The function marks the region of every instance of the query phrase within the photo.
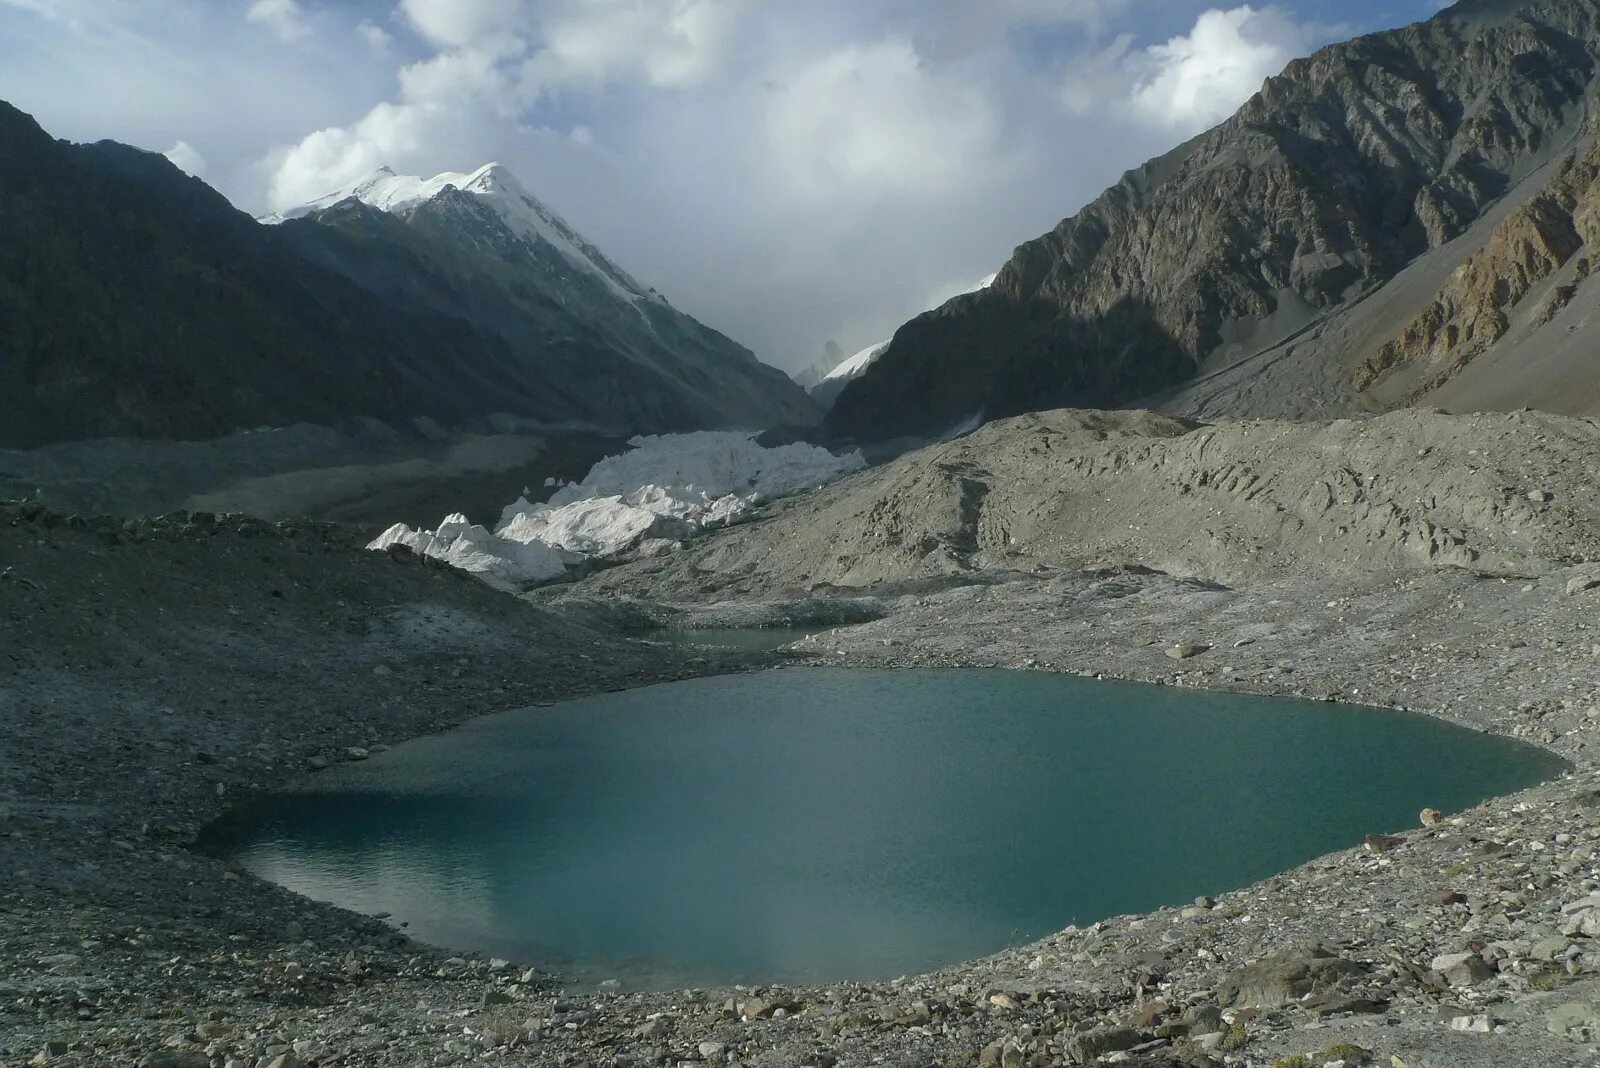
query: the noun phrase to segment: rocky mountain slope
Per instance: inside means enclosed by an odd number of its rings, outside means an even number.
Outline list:
[[[1586,121],[1595,100],[1600,11],[1590,0],[1465,0],[1423,23],[1330,47],[1295,62],[1219,127],[1138,169],[1055,230],[1018,248],[990,289],[961,297],[903,326],[873,369],[845,391],[828,419],[836,434],[865,437],[935,433],[980,411],[989,418],[1059,406],[1114,407],[1150,397],[1176,413],[1293,416],[1353,413],[1421,402],[1490,409],[1542,402],[1565,412],[1588,412],[1599,406],[1592,344],[1549,353],[1558,334],[1589,335],[1582,319],[1586,199],[1597,128]],[[1538,359],[1537,378],[1518,366]]]
[[[800,389],[747,351],[643,290],[551,215],[545,234],[519,231],[482,196],[451,186],[397,214],[346,200],[285,226],[262,226],[161,157],[113,143],[74,145],[55,141],[22,112],[0,104],[0,331],[0,447],[109,436],[198,439],[263,425],[426,416],[457,425],[497,413],[627,432],[805,422],[815,411]],[[504,198],[522,193],[503,172],[487,169],[477,177]],[[564,251],[581,246],[615,276],[580,270]]]

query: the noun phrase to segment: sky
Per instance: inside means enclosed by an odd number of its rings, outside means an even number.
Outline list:
[[[1225,118],[1290,59],[1336,40],[1429,17],[1440,0],[1288,0],[1232,6],[1212,0],[0,0],[0,98],[34,115],[53,135],[81,142],[110,138],[163,153],[253,214],[304,203],[384,165],[423,176],[499,161],[623,267],[692,314],[791,372],[815,361],[830,338],[851,353],[1000,268],[1016,245],[1050,229],[1131,168]]]

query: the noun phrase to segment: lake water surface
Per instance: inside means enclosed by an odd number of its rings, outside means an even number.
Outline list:
[[[653,986],[893,977],[973,958],[1077,924],[1237,888],[1376,833],[1412,828],[1421,807],[1457,810],[1557,775],[1564,765],[1548,753],[1417,716],[1363,708],[1000,671],[876,671],[796,669],[674,683],[497,716],[318,775],[305,791],[274,798],[211,830],[211,846],[286,887],[363,912],[390,912],[420,939],[531,963],[583,981],[611,977]]]

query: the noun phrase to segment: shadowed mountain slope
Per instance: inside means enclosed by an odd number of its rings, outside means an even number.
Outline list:
[[[27,115],[0,103],[0,333],[0,447],[112,436],[200,439],[261,425],[340,422],[360,415],[392,420],[423,416],[454,424],[500,414],[629,433],[808,421],[816,411],[799,387],[742,348],[651,295],[618,295],[606,279],[575,271],[536,235],[517,235],[479,202],[452,186],[401,216],[345,201],[283,227],[263,226],[157,155],[109,142],[80,146],[53,140]]]

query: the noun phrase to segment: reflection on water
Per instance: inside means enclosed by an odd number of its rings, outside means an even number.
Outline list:
[[[498,716],[318,776],[312,792],[282,797],[220,833],[219,848],[287,887],[366,912],[389,911],[420,938],[596,979],[617,974],[644,985],[883,977],[936,968],[1081,923],[1239,887],[1375,832],[1410,827],[1422,806],[1454,810],[1554,775],[1562,765],[1548,754],[1416,716],[1323,704],[1202,693],[1038,674],[989,671],[900,672],[806,669],[696,680]]]

